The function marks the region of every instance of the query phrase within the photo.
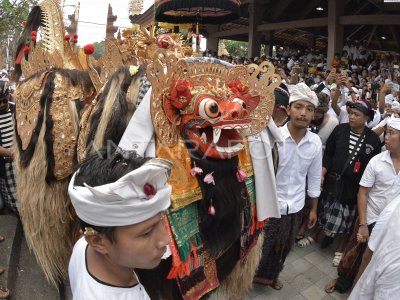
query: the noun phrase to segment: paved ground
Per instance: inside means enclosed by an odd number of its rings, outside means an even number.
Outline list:
[[[255,284],[253,288],[248,294],[246,300],[264,300],[262,299],[275,300],[281,299],[290,300],[322,300],[334,299],[339,300],[348,298],[349,294],[342,294],[335,292],[331,294],[327,294],[324,290],[325,284],[337,275],[337,269],[331,265],[334,253],[335,245],[332,245],[328,248],[322,249],[315,243],[305,248],[294,247],[293,251],[289,255],[286,261],[284,269],[280,277],[284,283],[283,290],[277,291],[271,288]]]

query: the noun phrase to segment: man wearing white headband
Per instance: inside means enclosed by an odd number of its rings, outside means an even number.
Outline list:
[[[399,102],[395,100],[395,101],[392,102],[392,113],[396,114],[398,117],[400,114],[400,104]]]
[[[164,213],[170,205],[170,198],[171,188],[167,182],[172,165],[169,161],[161,159],[144,159],[137,156],[135,152],[118,150],[110,157],[106,157],[106,152],[97,153],[87,159],[73,176],[69,185],[68,191],[73,205],[80,222],[84,236],[75,244],[69,265],[69,274],[73,298],[82,300],[109,299],[121,300],[130,299],[150,299],[144,288],[138,281],[134,269],[151,269],[158,266],[169,242],[169,237],[164,227],[163,219]]]
[[[315,226],[317,219],[317,206],[320,193],[320,186],[322,163],[322,145],[319,136],[307,130],[314,115],[315,109],[318,104],[318,99],[315,93],[304,83],[288,86],[290,92],[288,114],[291,120],[279,129],[282,135],[282,141],[278,142],[278,155],[279,159],[276,176],[276,186],[281,218],[271,218],[265,228],[266,235],[264,242],[262,255],[256,275],[253,282],[270,286],[275,289],[282,289],[283,283],[279,279],[279,275],[282,270],[286,258],[294,244],[296,234],[302,221],[306,193],[311,199],[311,210],[308,216],[308,227],[311,228]]]

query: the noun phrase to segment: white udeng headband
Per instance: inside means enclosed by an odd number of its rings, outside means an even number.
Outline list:
[[[85,184],[85,186],[74,186],[76,172],[73,176],[69,184],[68,192],[79,219],[91,225],[98,226],[123,226],[135,224],[142,222],[154,216],[158,213],[167,209],[170,205],[171,186],[167,182],[172,165],[169,161],[161,159],[151,159],[139,168],[132,171],[113,183],[92,187]],[[152,185],[155,190],[155,194],[149,199],[144,190],[146,184]]]
[[[388,127],[395,128],[393,129],[400,130],[400,118],[397,118],[392,115],[392,116],[388,118],[387,123]]]
[[[318,105],[318,99],[315,93],[304,83],[299,83],[295,85],[288,85],[289,92],[290,96],[289,100],[289,104],[296,101],[301,100],[309,102],[315,106],[316,108]]]

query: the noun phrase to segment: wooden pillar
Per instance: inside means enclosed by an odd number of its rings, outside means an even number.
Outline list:
[[[207,47],[206,45],[207,50],[209,50],[213,52],[218,52],[219,39],[214,37],[212,38],[207,38]]]
[[[252,0],[249,4],[249,29],[248,37],[249,35],[248,44],[248,56],[251,57],[255,57],[260,55],[261,47],[261,41],[262,37],[261,33],[257,31],[257,25],[261,24],[262,14],[263,10],[259,6],[254,3],[254,0]]]
[[[310,34],[309,36],[308,34],[308,47],[309,51],[311,49],[315,49],[315,45],[316,39],[314,34]]]
[[[335,52],[341,52],[343,46],[344,32],[344,26],[339,24],[339,17],[344,14],[344,0],[328,0],[328,38],[327,61],[329,68]]]
[[[217,25],[207,25],[207,40],[206,49],[207,49],[214,52],[218,52],[219,38],[215,37],[210,37],[210,34],[217,32],[218,32],[219,29]]]
[[[264,53],[267,56],[272,56],[273,46],[273,40],[274,32],[272,31],[267,31],[265,34],[265,45],[266,45]]]

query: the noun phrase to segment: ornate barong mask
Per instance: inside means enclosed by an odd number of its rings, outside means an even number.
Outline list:
[[[193,148],[204,156],[219,159],[224,159],[236,156],[243,147],[242,141],[244,137],[258,133],[267,126],[274,103],[273,91],[280,81],[279,75],[274,74],[274,67],[267,62],[260,66],[252,65],[247,67],[241,66],[233,66],[217,59],[201,58],[191,58],[181,59],[160,49],[155,55],[147,70],[147,75],[152,84],[151,114],[157,136],[161,142],[171,147],[177,144],[180,137]]]

